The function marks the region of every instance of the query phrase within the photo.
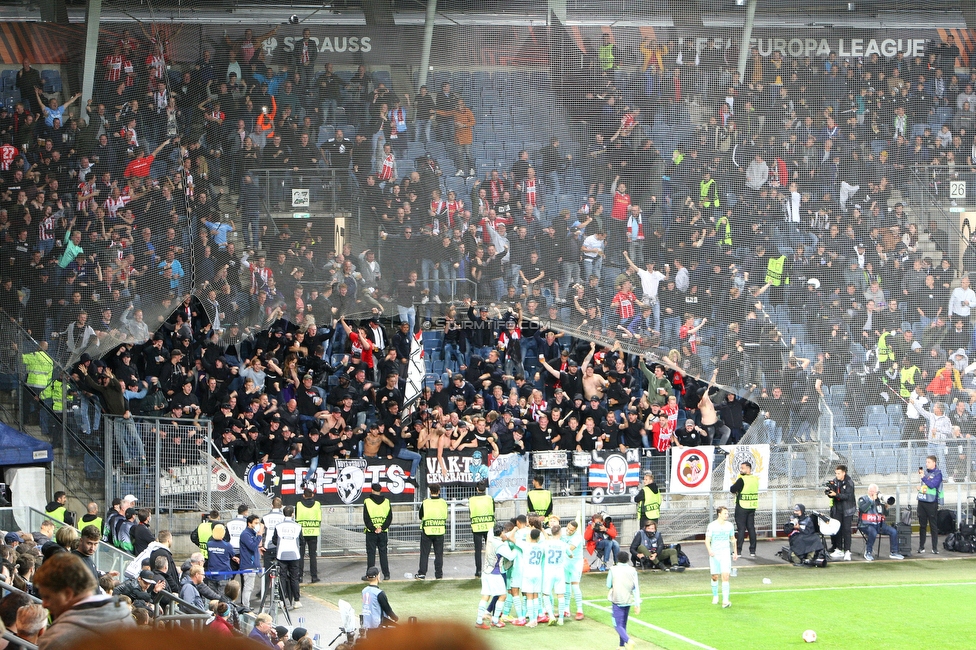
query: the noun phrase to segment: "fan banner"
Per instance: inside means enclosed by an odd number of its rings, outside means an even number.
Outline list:
[[[365,459],[336,460],[333,467],[318,467],[314,478],[307,477],[308,468],[302,467],[281,469],[280,495],[284,504],[293,506],[302,498],[303,484],[306,480],[315,491],[317,500],[326,505],[347,505],[362,504],[370,493],[370,487],[374,482],[381,485],[383,495],[394,503],[413,502],[415,488],[405,480],[409,477],[410,462],[396,459],[369,458]]]
[[[630,502],[640,488],[640,449],[629,449],[624,452],[603,450],[591,452],[591,459],[588,472],[588,486],[591,494],[590,502],[594,504]]]
[[[711,490],[711,481],[713,469],[713,455],[714,447],[703,447],[677,448],[672,449],[672,457],[670,477],[668,491],[673,494],[708,494]]]
[[[427,457],[424,459],[428,485],[436,483],[443,485],[473,485],[480,481],[489,481],[490,474],[488,465],[484,463],[484,451],[480,449],[468,449],[460,451],[442,451],[439,458],[437,451],[429,451]]]
[[[526,497],[529,471],[529,461],[526,455],[512,453],[501,455],[494,459],[488,469],[489,485],[487,492],[496,502],[501,501],[519,500]]]
[[[766,444],[757,444],[755,445],[727,445],[721,447],[726,454],[723,484],[723,490],[727,492],[740,473],[740,463],[749,462],[752,466],[752,474],[758,477],[758,490],[768,490],[768,473],[770,458],[770,446]]]

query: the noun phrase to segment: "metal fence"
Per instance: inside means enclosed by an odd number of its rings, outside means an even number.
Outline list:
[[[105,502],[131,494],[138,498],[140,506],[154,513],[180,511],[236,510],[239,504],[247,504],[257,510],[270,508],[270,500],[259,492],[246,486],[219,452],[212,439],[212,423],[208,420],[105,416],[104,439],[106,478]]]
[[[829,512],[830,501],[822,484],[825,475],[833,476],[835,464],[847,464],[859,496],[865,494],[869,484],[876,483],[884,495],[896,497],[895,517],[906,507],[915,507],[918,478],[917,469],[927,455],[937,455],[946,477],[944,508],[955,511],[960,521],[976,492],[976,469],[972,461],[976,448],[976,439],[960,439],[941,450],[920,442],[897,442],[835,443],[833,455],[820,462],[819,444],[775,445],[770,449],[769,488],[760,493],[756,524],[760,536],[773,536],[789,519],[793,504],[799,502],[811,509]],[[652,471],[663,493],[660,529],[669,542],[701,536],[718,505],[734,506],[734,496],[722,488],[726,478],[724,456],[716,458],[710,492],[693,495],[673,494],[669,484],[673,453],[661,456],[641,455],[641,471]],[[586,491],[587,469],[575,467],[570,460],[570,467],[559,469],[532,469],[533,474],[542,474],[554,497],[553,510],[564,522],[573,519],[588,520],[593,513],[605,512],[614,519],[622,546],[628,543],[637,530],[636,506],[629,501],[614,503],[593,503]],[[364,553],[363,505],[324,506],[320,552],[329,556]],[[442,494],[449,502],[445,548],[460,551],[473,549],[467,500],[474,492],[472,487],[447,485]],[[420,532],[417,511],[419,503],[393,504],[394,519],[389,534],[390,552],[411,552],[419,549]],[[527,512],[524,500],[498,502],[495,515],[500,522]]]

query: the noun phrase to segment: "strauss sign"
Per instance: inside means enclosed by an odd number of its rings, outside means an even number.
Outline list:
[[[372,51],[371,36],[340,36],[319,38],[313,36],[310,40],[315,43],[319,53],[355,53],[359,52],[366,53]],[[301,41],[301,37],[286,36],[282,40],[282,47],[285,52],[294,52],[295,44]]]

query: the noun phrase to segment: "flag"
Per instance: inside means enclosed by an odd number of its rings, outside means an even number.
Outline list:
[[[706,494],[711,491],[713,463],[713,447],[703,447],[681,448],[672,449],[672,458],[670,478],[668,489],[672,494]]]
[[[728,491],[731,485],[738,477],[741,463],[748,462],[752,465],[752,474],[758,478],[758,490],[768,490],[770,455],[770,446],[766,444],[757,444],[755,445],[730,445],[721,447],[727,453],[723,485],[723,490]]]
[[[402,413],[405,417],[412,414],[415,409],[415,404],[422,392],[424,378],[426,371],[421,331],[417,330],[413,336],[407,370],[406,384],[404,394],[404,401]]]

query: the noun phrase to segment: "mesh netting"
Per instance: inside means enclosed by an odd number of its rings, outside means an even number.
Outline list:
[[[514,17],[478,18],[463,26],[438,18],[427,60],[420,23],[383,28],[332,24],[323,15],[243,26],[173,21],[169,11],[123,21],[122,6],[108,6],[98,50],[94,98],[86,126],[15,128],[13,139],[46,182],[43,198],[27,183],[23,207],[14,192],[6,201],[12,282],[4,308],[67,365],[86,353],[102,357],[123,342],[137,345],[139,378],[157,375],[166,361],[141,345],[161,326],[168,348],[243,360],[316,322],[300,364],[331,397],[357,343],[335,319],[407,321],[409,330],[425,328],[427,384],[461,370],[490,405],[496,383],[507,393],[519,373],[540,389],[541,399],[522,394],[527,421],[554,402],[557,383],[579,387],[621,417],[632,406],[643,423],[658,401],[671,428],[690,420],[704,433],[677,432],[681,442],[830,442],[835,430],[848,446],[839,459],[884,473],[879,450],[930,435],[930,425],[906,400],[941,403],[961,436],[976,432],[969,405],[976,389],[969,363],[973,293],[962,275],[976,266],[965,184],[973,178],[972,34],[954,14],[907,29],[812,24],[797,12],[760,13],[748,48],[741,47],[743,8],[724,7],[690,27],[666,27],[648,11],[612,28],[595,22],[593,8],[571,2],[563,21],[539,6],[536,26]],[[560,377],[572,361],[583,364],[593,340],[598,380]],[[48,96],[63,91],[61,80],[45,70],[37,79]],[[10,97],[40,111],[24,83]],[[668,446],[666,429],[651,432],[646,446]],[[375,341],[388,349],[402,344],[389,329]],[[548,326],[567,334],[554,344],[538,333]],[[29,247],[16,242],[26,213]],[[946,440],[936,436],[931,451],[944,458]],[[380,381],[391,367],[370,365]]]

